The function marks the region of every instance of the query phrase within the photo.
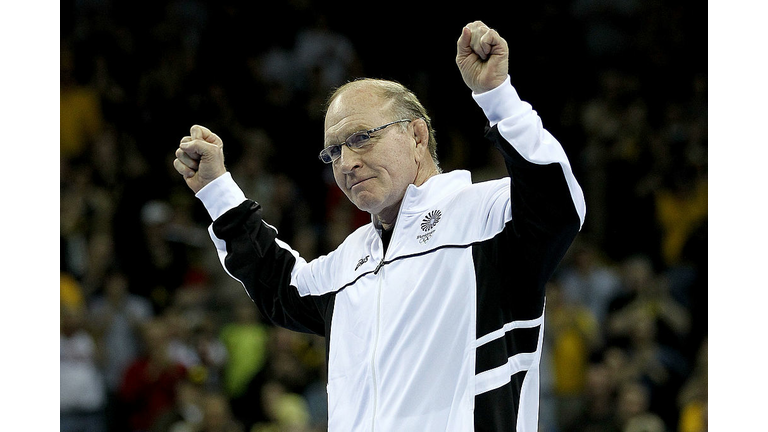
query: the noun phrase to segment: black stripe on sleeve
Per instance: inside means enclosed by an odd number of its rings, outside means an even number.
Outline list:
[[[580,220],[561,165],[556,162],[545,164],[537,164],[527,161],[499,132],[497,126],[487,128],[485,136],[502,154],[510,179],[511,188],[512,222],[516,234],[520,236],[531,235],[540,238],[545,237],[562,238],[566,249],[579,230]]]
[[[300,297],[296,287],[290,285],[291,273],[296,261],[291,252],[277,245],[275,240],[277,233],[263,222],[261,216],[261,206],[255,202],[248,200],[227,212],[213,222],[213,231],[216,236],[226,242],[227,252],[224,263],[228,271],[243,284],[248,294],[266,319],[276,325],[297,331],[322,335],[326,335],[326,321],[330,321],[330,316],[326,316],[333,295]]]

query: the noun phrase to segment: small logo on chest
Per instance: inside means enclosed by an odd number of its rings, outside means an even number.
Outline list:
[[[440,221],[443,213],[439,210],[433,210],[424,217],[421,222],[421,229],[426,233],[421,235],[416,236],[417,240],[422,244],[426,244],[431,238],[434,233],[434,229]]]
[[[369,260],[370,255],[366,255],[366,256],[358,261],[356,267],[355,266],[355,271],[357,271],[359,267],[365,263]]]
[[[426,232],[432,230],[439,222],[442,216],[442,212],[439,210],[433,210],[424,217],[421,224],[421,229]]]

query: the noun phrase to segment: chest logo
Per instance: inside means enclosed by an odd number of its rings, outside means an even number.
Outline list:
[[[439,210],[433,210],[426,215],[422,220],[421,224],[421,228],[425,233],[416,237],[420,244],[426,244],[430,239],[434,233],[434,228],[439,222],[442,216],[442,212]]]
[[[360,266],[367,262],[370,256],[371,255],[366,255],[366,256],[358,261],[356,267],[355,266],[355,271],[357,271]]]
[[[425,233],[433,229],[439,222],[442,216],[442,212],[439,210],[434,210],[429,213],[422,219],[421,228]]]

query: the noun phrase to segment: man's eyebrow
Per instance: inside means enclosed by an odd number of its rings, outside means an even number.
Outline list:
[[[335,133],[331,135],[324,134],[324,147],[327,147],[331,145],[339,144],[342,141],[338,139],[337,140],[338,134],[339,133]]]
[[[363,125],[358,126],[354,127],[349,126],[344,128],[330,136],[325,139],[324,144],[325,147],[332,145],[342,144],[344,141],[352,135],[358,132],[362,132],[366,131],[370,129]]]
[[[332,136],[328,137],[324,140],[324,148],[333,145],[337,145],[342,143],[343,141],[342,139],[338,139],[336,134]]]

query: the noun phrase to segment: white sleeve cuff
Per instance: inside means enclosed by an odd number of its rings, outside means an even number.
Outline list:
[[[195,196],[201,200],[209,214],[214,221],[227,211],[241,204],[246,198],[242,191],[232,178],[230,172],[226,172],[225,174],[220,176],[202,188]]]
[[[494,89],[481,93],[472,93],[473,98],[483,111],[491,126],[494,126],[505,118],[513,117],[528,110],[527,104],[521,100],[511,82],[509,74],[504,82]]]

